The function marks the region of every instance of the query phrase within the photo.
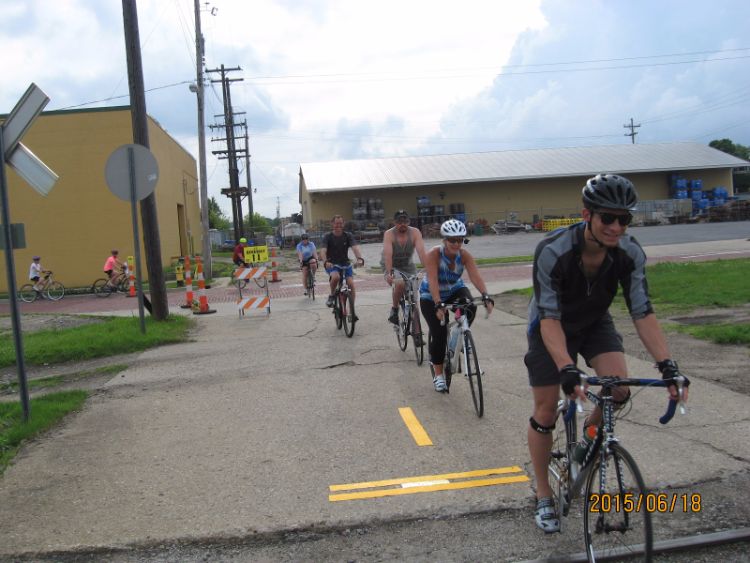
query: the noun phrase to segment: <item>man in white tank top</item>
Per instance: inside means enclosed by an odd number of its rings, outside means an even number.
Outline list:
[[[398,303],[405,290],[404,280],[399,276],[394,279],[394,269],[410,274],[416,274],[416,266],[413,260],[413,254],[416,249],[421,263],[425,264],[425,251],[423,238],[419,229],[410,226],[410,218],[408,213],[405,209],[400,209],[394,214],[395,226],[384,233],[383,244],[383,259],[387,283],[393,288],[392,295],[392,307],[388,320],[394,324],[398,324]]]

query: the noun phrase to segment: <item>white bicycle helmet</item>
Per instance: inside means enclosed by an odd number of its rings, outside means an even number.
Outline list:
[[[440,232],[443,237],[461,237],[466,236],[467,232],[466,227],[462,222],[455,219],[450,219],[441,224]]]

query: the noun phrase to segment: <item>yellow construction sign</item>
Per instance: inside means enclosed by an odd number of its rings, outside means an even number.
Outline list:
[[[269,260],[268,247],[264,245],[265,246],[249,246],[244,248],[244,259],[246,263],[253,263],[266,262]]]

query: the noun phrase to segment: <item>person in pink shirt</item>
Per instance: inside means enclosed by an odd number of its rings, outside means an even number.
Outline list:
[[[114,286],[114,280],[123,270],[123,263],[118,259],[119,250],[112,250],[110,255],[105,262],[103,270],[107,275],[109,279],[109,284]]]

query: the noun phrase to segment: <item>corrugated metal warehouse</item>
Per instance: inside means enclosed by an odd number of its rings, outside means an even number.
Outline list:
[[[405,208],[418,220],[425,209],[430,209],[424,221],[439,221],[449,216],[465,217],[466,222],[482,221],[491,224],[512,214],[520,221],[531,223],[546,217],[574,215],[581,209],[581,189],[587,178],[601,172],[622,174],[634,182],[642,200],[666,200],[676,195],[674,185],[677,178],[690,185],[694,183],[707,190],[719,187],[726,189],[729,196],[733,196],[732,169],[747,166],[748,162],[708,146],[695,142],[642,145],[635,144],[570,148],[544,149],[308,163],[300,165],[299,197],[305,228],[326,228],[333,214],[340,214],[362,228],[364,223],[387,226],[396,209]]]

